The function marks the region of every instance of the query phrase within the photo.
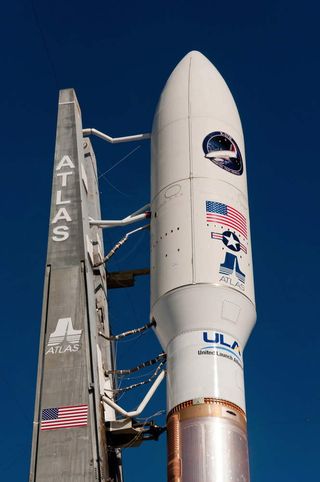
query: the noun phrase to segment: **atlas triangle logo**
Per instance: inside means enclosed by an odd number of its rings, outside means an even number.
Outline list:
[[[221,265],[220,263],[220,267],[219,272],[222,274],[231,276],[233,272],[240,282],[245,283],[245,275],[241,270],[239,264],[238,259],[235,255],[230,253],[226,253],[224,262]]]
[[[60,345],[66,343],[72,345],[78,344],[80,341],[82,330],[77,330],[73,328],[72,320],[69,316],[69,318],[62,318],[58,320],[57,325],[55,331],[51,333],[48,342],[48,347],[53,346]]]

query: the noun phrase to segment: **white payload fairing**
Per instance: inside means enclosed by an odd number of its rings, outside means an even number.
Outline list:
[[[172,73],[162,93],[155,115],[152,134],[151,307],[151,315],[156,323],[156,333],[168,357],[167,403],[168,455],[168,481],[173,482],[249,482],[249,470],[243,369],[243,350],[256,320],[244,143],[241,123],[234,100],[225,82],[217,70],[202,54],[194,51],[185,56]]]

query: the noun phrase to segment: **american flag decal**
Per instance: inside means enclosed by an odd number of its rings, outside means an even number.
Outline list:
[[[79,405],[77,406],[68,406],[52,408],[47,408],[42,410],[42,414],[41,421],[40,430],[52,430],[62,428],[69,428],[82,426],[86,426],[88,422],[88,405]]]
[[[212,201],[206,201],[206,218],[207,222],[210,222],[223,225],[233,229],[237,231],[247,240],[247,225],[246,218],[238,211],[230,206],[218,202]]]

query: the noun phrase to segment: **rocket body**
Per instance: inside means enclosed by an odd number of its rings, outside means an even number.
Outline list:
[[[213,65],[200,52],[190,52],[178,65],[169,78],[161,96],[154,119],[152,134],[151,196],[152,200],[151,241],[151,316],[156,322],[156,333],[168,357],[167,400],[168,424],[168,481],[173,482],[204,482],[249,481],[249,473],[243,369],[243,350],[256,320],[244,145],[241,123],[235,103],[225,82]]]

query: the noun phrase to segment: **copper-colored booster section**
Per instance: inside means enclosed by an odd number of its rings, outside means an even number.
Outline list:
[[[249,471],[246,424],[245,414],[241,408],[228,401],[210,398],[185,402],[172,409],[167,419],[168,453],[168,482],[223,482],[234,481],[249,482]]]
[[[167,430],[168,444],[167,442],[168,450],[168,480],[171,481],[180,482],[181,478],[181,469],[180,446],[180,438],[179,417],[179,413],[173,413],[168,419],[167,426]]]

